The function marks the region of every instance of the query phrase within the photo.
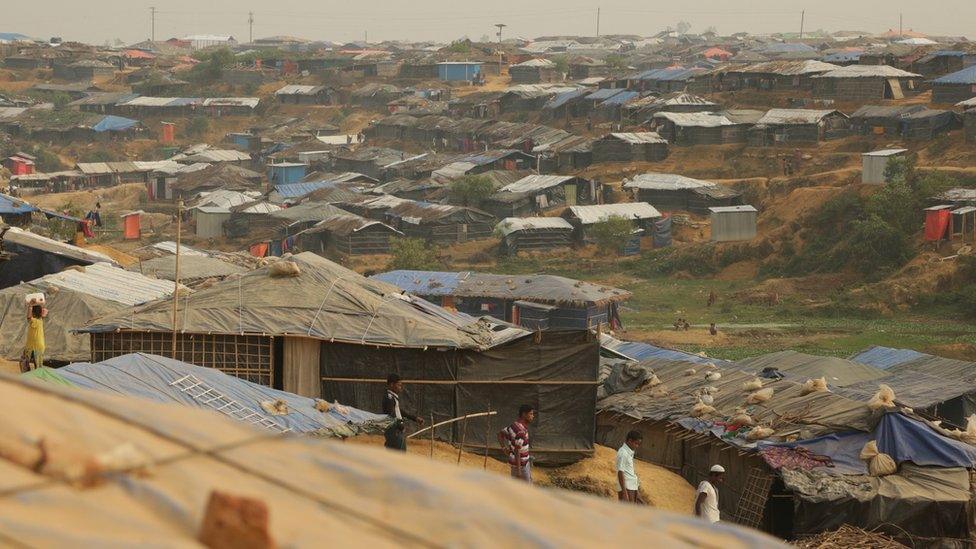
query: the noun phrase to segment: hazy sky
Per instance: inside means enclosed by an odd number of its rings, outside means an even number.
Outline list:
[[[494,33],[493,23],[507,23],[506,36],[532,37],[549,34],[595,34],[597,6],[601,8],[600,34],[636,34],[649,35],[682,20],[692,23],[692,31],[714,26],[723,34],[741,31],[768,32],[800,29],[800,11],[806,9],[806,29],[885,31],[898,26],[900,12],[904,13],[905,27],[931,34],[960,35],[972,33],[976,14],[976,0],[936,0],[929,2],[898,0],[708,0],[655,2],[644,0],[288,0],[35,0],[17,4],[17,9],[5,10],[0,18],[0,32],[19,32],[37,38],[60,37],[97,44],[116,37],[128,43],[148,39],[150,32],[149,6],[157,6],[156,39],[193,34],[232,34],[242,42],[248,39],[247,11],[254,11],[254,38],[284,34],[307,38],[346,41],[362,39],[367,31],[369,40],[402,39],[447,41],[466,35],[474,39]]]

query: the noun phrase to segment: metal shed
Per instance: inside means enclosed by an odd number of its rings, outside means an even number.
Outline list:
[[[211,207],[206,206],[194,208],[194,218],[196,222],[196,236],[202,238],[219,238],[223,236],[223,226],[224,222],[230,219],[231,213],[227,208]]]
[[[884,174],[889,161],[893,158],[903,156],[908,151],[905,149],[885,149],[862,154],[862,184],[885,184]]]
[[[741,205],[739,206],[713,207],[709,209],[711,213],[711,240],[717,242],[746,241],[756,237],[757,209],[750,205]]]

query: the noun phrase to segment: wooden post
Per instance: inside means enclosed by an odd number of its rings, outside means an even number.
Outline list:
[[[461,459],[466,437],[467,418],[464,419],[462,426],[462,435],[459,447],[458,454],[457,464],[460,465]]]
[[[172,315],[172,359],[177,360],[177,333],[178,311],[178,303],[180,280],[180,258],[181,236],[181,222],[183,203],[182,199],[178,202],[177,217],[176,241],[175,270]]]
[[[487,422],[487,429],[485,439],[484,456],[483,469],[487,470],[487,465],[489,445],[491,434],[491,421],[492,415],[488,415]],[[491,412],[491,406],[489,400],[488,407],[488,411]]]
[[[430,458],[433,459],[434,445],[434,420],[433,411],[430,414],[430,422],[431,426],[430,433]]]

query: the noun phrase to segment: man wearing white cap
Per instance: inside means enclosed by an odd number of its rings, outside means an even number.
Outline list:
[[[695,515],[703,518],[710,523],[719,522],[720,518],[718,503],[717,485],[723,482],[725,470],[721,465],[712,465],[708,479],[701,482],[697,489],[697,496],[695,504]]]

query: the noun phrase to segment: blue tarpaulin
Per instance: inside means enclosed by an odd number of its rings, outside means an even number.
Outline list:
[[[660,248],[667,247],[672,244],[672,218],[668,216],[654,221],[654,229],[653,244],[655,249]]]
[[[861,450],[868,441],[875,440],[881,453],[889,454],[896,463],[911,462],[921,466],[952,467],[963,467],[972,468],[976,463],[976,447],[941,435],[922,422],[899,413],[888,413],[883,415],[873,433],[856,432],[838,433],[793,443],[759,443],[758,448],[773,446],[802,447],[817,455],[829,456],[834,463],[834,468],[822,468],[818,470],[835,474],[866,474],[867,470],[864,462],[859,457]]]
[[[581,97],[589,92],[589,90],[583,89],[578,89],[565,92],[558,94],[548,101],[543,108],[546,109],[555,109],[563,106],[573,100]]]
[[[0,214],[9,215],[13,215],[29,213],[37,210],[37,208],[17,199],[4,195],[0,195]]]
[[[202,367],[160,356],[138,353],[113,358],[99,363],[75,363],[59,369],[57,373],[74,386],[164,402],[176,402],[187,405],[207,408],[202,399],[195,398],[172,383],[190,374],[225,397],[284,428],[297,432],[311,432],[322,431],[340,434],[366,425],[385,421],[386,416],[363,411],[347,406],[332,406],[329,411],[324,413],[317,410],[313,399],[274,389],[225,374],[217,369]],[[262,409],[261,402],[283,400],[287,405],[288,413],[283,415],[270,415]]]
[[[112,115],[108,115],[92,127],[92,130],[96,132],[115,131],[124,131],[136,126],[139,122],[136,120]]]
[[[851,361],[876,367],[882,369],[887,369],[894,366],[930,356],[910,349],[902,349],[877,346],[873,346],[850,357]]]

